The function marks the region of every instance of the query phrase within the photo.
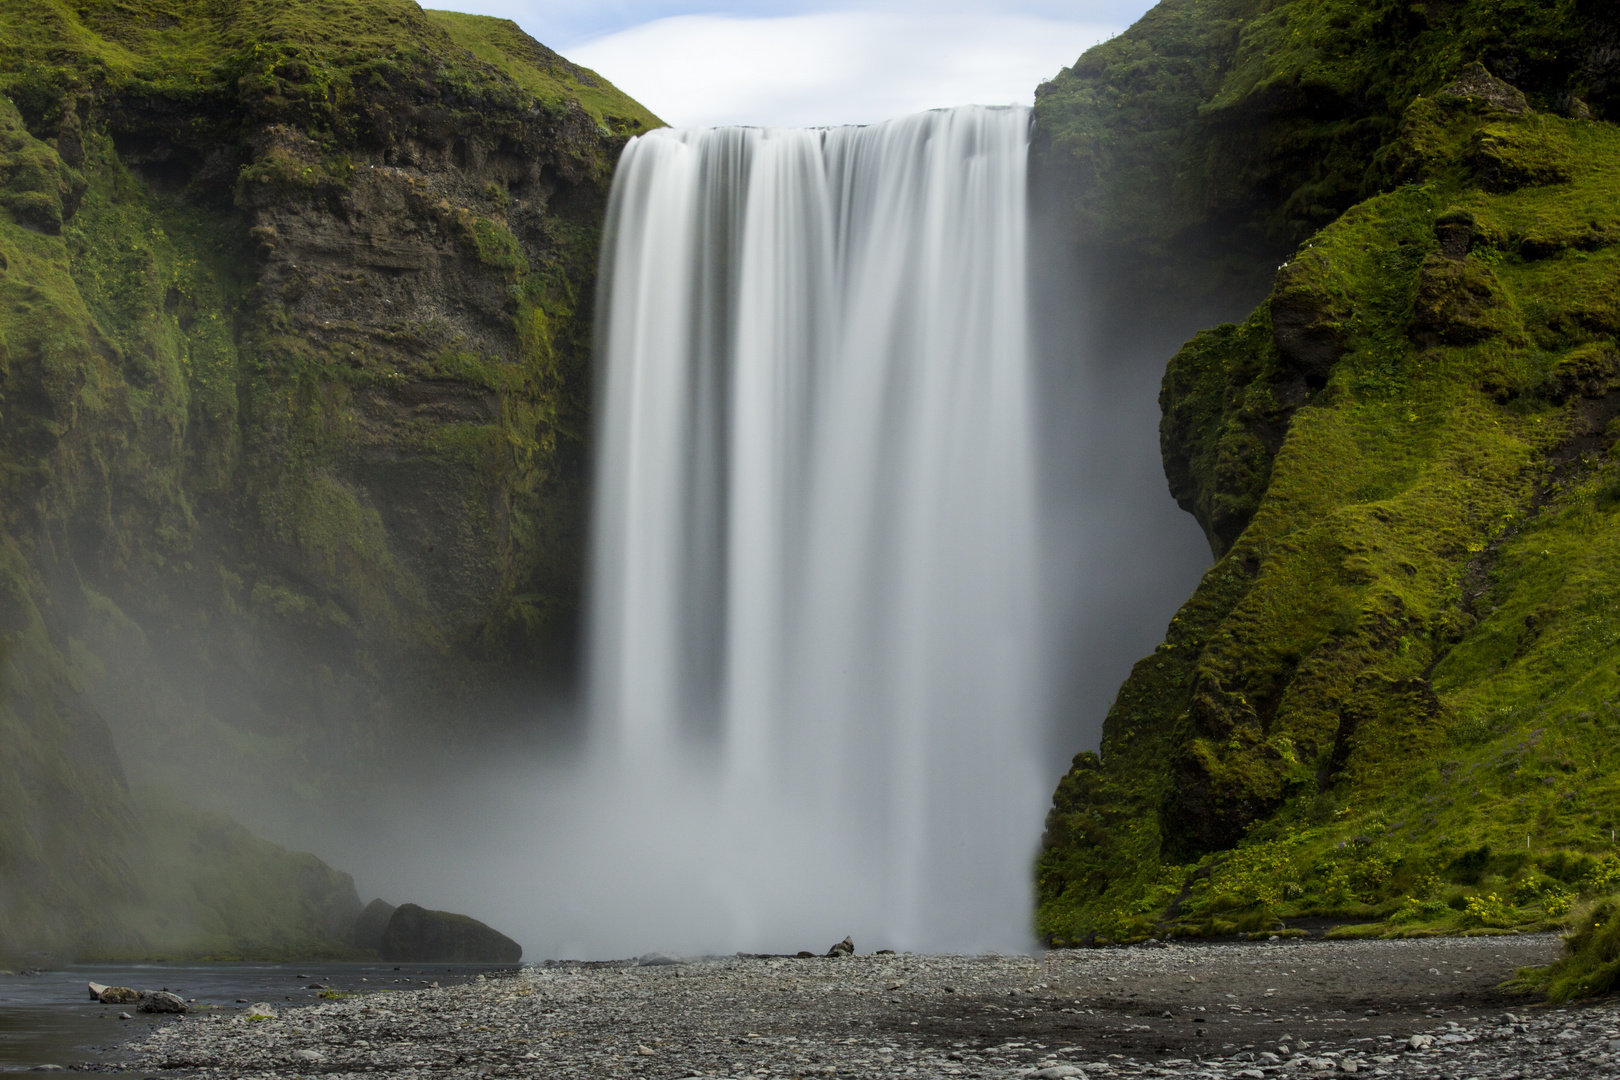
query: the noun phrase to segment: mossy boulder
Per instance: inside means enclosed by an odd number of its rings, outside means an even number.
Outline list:
[[[415,904],[404,904],[394,911],[382,936],[380,951],[384,961],[406,963],[468,963],[515,964],[521,960],[522,948],[518,943],[486,925],[465,915],[425,909]]]

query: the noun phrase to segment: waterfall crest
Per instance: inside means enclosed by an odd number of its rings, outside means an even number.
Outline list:
[[[590,692],[592,754],[614,771],[647,850],[676,853],[685,871],[662,873],[653,902],[696,910],[689,939],[659,946],[779,951],[854,933],[860,946],[945,950],[1022,947],[1030,941],[1030,869],[1045,794],[1037,758],[1036,529],[1026,255],[1028,109],[964,107],[859,128],[658,130],[631,141],[618,168],[608,215],[599,303],[599,426],[591,589]]]

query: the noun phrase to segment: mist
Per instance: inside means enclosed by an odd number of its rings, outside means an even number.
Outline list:
[[[1013,951],[1031,948],[1029,870],[1050,790],[1077,751],[1097,748],[1103,718],[1131,665],[1152,649],[1210,561],[1204,536],[1166,492],[1157,442],[1157,388],[1166,358],[1211,314],[1119,302],[1080,253],[1060,242],[1054,207],[1032,204],[1024,284],[1029,306],[1031,530],[1027,569],[1034,585],[1014,688],[982,668],[982,638],[962,638],[946,667],[975,673],[929,708],[978,692],[987,676],[1012,713],[986,728],[994,703],[972,707],[930,739],[875,729],[861,707],[831,729],[801,708],[802,690],[774,689],[781,724],[762,733],[784,757],[768,770],[740,774],[716,748],[715,718],[666,722],[710,727],[707,737],[683,739],[655,729],[613,731],[582,687],[519,687],[503,702],[478,699],[439,736],[420,725],[411,739],[357,760],[349,733],[361,719],[333,717],[330,754],[304,729],[302,761],[344,763],[335,791],[288,756],[259,750],[242,759],[242,740],[201,714],[160,748],[126,724],[119,743],[133,779],[187,787],[193,796],[232,814],[271,840],[316,854],[354,876],[363,900],[376,897],[469,914],[520,940],[529,959],[816,951],[851,934],[861,950]],[[159,683],[181,688],[197,676],[176,667]],[[708,630],[693,640],[723,650],[723,636]],[[645,743],[638,754],[614,750],[615,739]],[[133,669],[164,660],[145,654],[124,661]],[[992,609],[959,609],[965,626]],[[904,801],[888,797],[902,785],[920,783]],[[174,707],[148,725],[176,724]],[[191,696],[222,698],[216,685]],[[1001,780],[983,770],[1000,758]]]

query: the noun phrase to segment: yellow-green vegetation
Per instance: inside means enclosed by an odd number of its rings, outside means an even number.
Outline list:
[[[1620,128],[1600,120],[1541,111],[1479,69],[1464,65],[1408,104],[1381,155],[1392,189],[1361,201],[1299,245],[1277,272],[1271,297],[1245,322],[1201,333],[1171,361],[1163,382],[1161,435],[1172,491],[1199,519],[1218,558],[1154,655],[1138,663],[1107,718],[1100,755],[1082,754],[1058,789],[1039,866],[1040,932],[1058,942],[1271,932],[1293,918],[1331,918],[1340,936],[1494,933],[1558,926],[1620,883],[1620,456],[1620,305]],[[1612,979],[1613,938],[1583,931],[1557,992]],[[1568,16],[1568,5],[1521,5]]]
[[[479,60],[501,71],[534,97],[541,106],[554,108],[571,101],[577,101],[593,119],[613,130],[646,130],[664,125],[662,121],[593,72],[572,64],[527,36],[512,21],[449,11],[426,11],[427,18],[445,30],[453,41]]]
[[[1573,930],[1566,937],[1567,951],[1565,956],[1549,967],[1521,973],[1521,982],[1526,988],[1544,991],[1551,1000],[1559,1002],[1575,998],[1615,992],[1620,986],[1620,892],[1583,905],[1570,921]]]
[[[1163,0],[1127,31],[1090,51],[1037,91],[1036,176],[1065,205],[1075,238],[1094,260],[1106,260],[1117,289],[1140,305],[1144,296],[1174,297],[1176,303],[1250,304],[1265,291],[1265,274],[1290,249],[1356,203],[1399,182],[1387,154],[1408,105],[1477,59],[1526,92],[1539,109],[1568,112],[1589,106],[1600,114],[1620,104],[1620,18],[1607,0],[1480,0],[1413,3],[1408,0]]]
[[[292,852],[256,837],[224,815],[199,809],[156,789],[136,788],[130,801],[143,826],[142,839],[131,855],[137,881],[136,899],[108,898],[124,930],[117,940],[92,941],[80,949],[86,959],[125,960],[176,957],[246,960],[301,958],[357,958],[362,955],[350,942],[350,931],[361,907],[350,875],[333,870],[311,854]]]
[[[74,105],[73,96],[87,93],[115,103],[121,97],[149,97],[195,103],[215,98],[251,115],[340,138],[360,133],[371,104],[407,91],[456,110],[521,112],[533,107],[560,117],[576,105],[606,130],[632,133],[662,123],[603,79],[530,40],[511,21],[445,12],[426,12],[410,0],[252,0],[223,5],[202,0],[97,0],[71,4],[58,0],[11,0],[0,13],[0,87],[33,121]]]
[[[420,741],[471,738],[477,697],[558,679],[571,669],[581,575],[590,337],[598,234],[613,166],[626,138],[660,121],[597,76],[564,60],[504,20],[424,11],[407,0],[90,0],[20,0],[0,6],[0,471],[0,628],[9,651],[0,716],[0,950],[147,950],[247,954],[337,948],[321,917],[261,882],[246,855],[196,904],[160,903],[143,867],[163,855],[126,790],[122,771],[219,804],[292,798],[317,803],[400,764],[388,755]],[[149,902],[197,930],[191,938],[142,936],[122,914]]]

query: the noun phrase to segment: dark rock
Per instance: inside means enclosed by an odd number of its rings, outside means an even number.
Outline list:
[[[390,920],[396,911],[396,907],[379,898],[370,902],[363,910],[355,921],[353,932],[354,943],[356,947],[369,950],[381,950],[383,937]]]
[[[666,966],[677,965],[682,962],[680,958],[666,953],[655,952],[641,955],[636,962],[641,966]],[[477,978],[482,979],[482,974]]]
[[[147,1013],[182,1014],[189,1010],[185,1001],[177,995],[166,991],[148,991],[140,996],[139,1011]]]
[[[1285,369],[1302,377],[1310,389],[1318,389],[1325,385],[1332,370],[1346,350],[1345,324],[1349,314],[1328,283],[1328,266],[1326,258],[1313,250],[1283,267],[1279,272],[1270,305],[1274,342]]]
[[[815,954],[807,950],[802,950],[796,953],[796,958],[804,959],[807,958],[813,958]]]
[[[1468,253],[1473,239],[1474,219],[1472,214],[1466,211],[1453,211],[1440,216],[1435,223],[1434,232],[1439,243],[1440,254],[1451,259],[1463,259]]]
[[[854,945],[851,937],[846,936],[846,938],[831,947],[826,954],[827,957],[836,957],[853,955],[854,951]]]
[[[394,911],[383,934],[380,951],[384,960],[400,962],[516,963],[521,959],[522,949],[518,943],[484,924],[465,915],[425,909],[415,904],[404,904]]]

